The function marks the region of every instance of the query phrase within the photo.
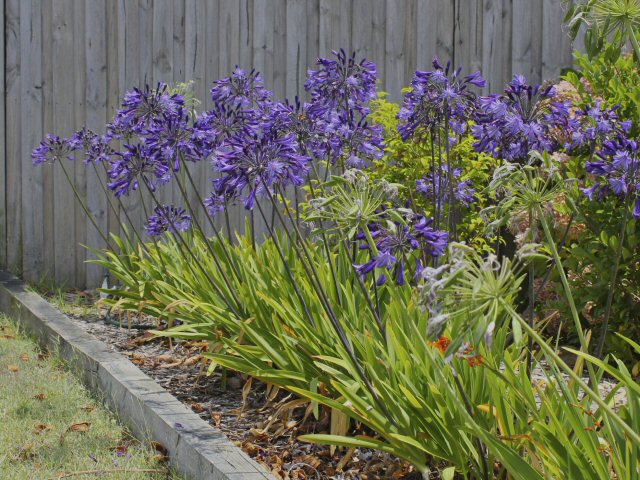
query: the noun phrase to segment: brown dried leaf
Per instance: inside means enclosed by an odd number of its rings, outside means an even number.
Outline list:
[[[154,360],[159,363],[172,363],[176,361],[176,357],[174,355],[166,354],[162,354],[155,357]]]
[[[343,457],[340,461],[336,467],[336,469],[338,472],[342,471],[347,464],[351,459],[353,456],[355,452],[355,447],[351,447]]]
[[[26,353],[22,353],[20,356],[20,360],[24,362],[28,362],[29,360],[29,355]]]
[[[31,398],[41,401],[44,400],[46,397],[47,396],[43,393],[39,393],[35,395]]]
[[[118,445],[112,448],[112,450],[119,456],[123,456],[127,454],[128,450],[128,446],[126,445]]]
[[[168,455],[168,451],[167,448],[160,443],[156,441],[151,441],[150,444],[153,450],[157,453],[166,456]]]
[[[34,445],[31,443],[27,443],[19,447],[18,453],[18,457],[22,460],[27,460],[32,459],[35,455],[35,454],[33,450]]]
[[[190,405],[191,409],[196,413],[200,413],[204,411],[205,410],[205,406],[201,403],[195,402]]]
[[[5,334],[4,335],[0,335],[0,339],[11,340],[15,339],[15,335]]]
[[[188,358],[183,361],[183,365],[186,366],[192,366],[196,364],[202,360],[202,356],[200,355],[195,355],[193,356]]]
[[[244,410],[246,406],[248,396],[251,390],[252,383],[253,379],[252,377],[249,377],[242,389],[242,410]]]
[[[7,368],[10,372],[14,372],[14,373],[19,371],[19,367],[13,364],[9,364],[8,366],[7,364]]]
[[[39,352],[37,356],[38,361],[44,361],[48,359],[50,355],[48,353],[40,352]]]
[[[308,465],[315,469],[316,469],[322,464],[321,460],[316,457],[312,455],[303,455],[305,456],[297,457],[294,462],[295,463],[303,463]]]
[[[35,434],[39,434],[48,430],[49,430],[53,429],[53,425],[49,424],[43,424],[39,423],[41,424],[36,424],[34,427],[34,432]]]
[[[90,423],[86,422],[81,422],[73,424],[69,427],[70,432],[71,431],[83,433],[88,431],[90,427]]]
[[[81,407],[80,406],[81,410],[82,410],[89,413],[95,410],[96,406],[91,404],[88,404]]]
[[[211,417],[213,421],[215,426],[219,427],[221,423],[222,415],[221,413],[216,412],[211,414]]]

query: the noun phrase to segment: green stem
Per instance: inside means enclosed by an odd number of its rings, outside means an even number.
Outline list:
[[[588,352],[588,343],[585,337],[573,296],[566,274],[562,265],[561,259],[555,244],[554,238],[545,218],[541,207],[538,203],[535,208],[540,222],[543,228],[547,242],[547,245],[550,250],[568,302],[574,324],[575,329],[579,339],[582,351]],[[597,385],[596,377],[592,367],[588,362],[587,367],[592,385]],[[530,328],[527,324],[529,330]]]
[[[109,241],[105,235],[99,227],[93,215],[86,206],[69,175],[67,170],[62,161],[59,162],[63,171],[67,181],[71,188],[75,196],[81,207],[105,243],[108,249]]]
[[[625,213],[621,225],[621,229],[617,241],[618,242],[616,252],[613,271],[608,293],[605,310],[605,314],[602,325],[600,335],[596,349],[595,354],[596,357],[601,358],[608,329],[612,308],[613,297],[620,265],[627,224],[628,222],[632,196],[628,196],[625,202]]]

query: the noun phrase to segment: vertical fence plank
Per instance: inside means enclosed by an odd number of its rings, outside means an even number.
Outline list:
[[[22,189],[24,199],[20,215],[22,225],[23,253],[22,265],[24,278],[28,281],[38,281],[43,266],[40,248],[44,240],[43,219],[43,210],[42,167],[33,165],[30,156],[31,149],[42,139],[42,123],[40,119],[42,112],[42,65],[39,60],[42,54],[42,38],[40,2],[27,0],[20,3],[20,18],[30,20],[20,22],[20,37],[21,89],[22,107],[20,116]],[[73,172],[73,164],[68,164],[68,168]]]
[[[518,28],[512,28],[512,67],[513,73],[521,74],[525,75],[529,83],[541,83],[542,35],[542,0],[514,0],[512,8],[512,24]]]
[[[285,70],[286,82],[286,95],[291,101],[296,96],[301,96],[304,90],[303,86],[306,74],[306,58],[307,46],[306,23],[306,2],[303,0],[289,0],[286,6],[286,54],[285,58],[286,64]]]
[[[455,26],[454,30],[455,62],[456,68],[461,67],[464,75],[478,70],[482,68],[483,26],[483,12],[481,0],[456,0],[455,7]]]
[[[107,115],[107,63],[106,40],[106,25],[102,19],[106,16],[105,4],[100,0],[88,0],[86,4],[85,20],[86,44],[86,91],[85,112],[87,128],[99,133],[103,131]],[[97,165],[95,171],[93,166],[88,166],[87,179],[87,207],[93,215],[100,230],[106,235],[108,229],[107,218],[108,203],[102,185],[106,185],[107,178],[101,165]],[[89,220],[85,220],[87,231],[87,245],[94,247],[106,247],[101,237],[100,232],[96,230]],[[99,284],[104,273],[101,267],[90,263],[87,267],[87,286],[94,286]]]
[[[74,116],[71,124],[73,130],[77,130],[85,124],[86,72],[85,68],[78,68],[87,64],[85,44],[85,12],[86,4],[84,0],[73,0],[73,63],[75,67],[73,71],[74,79],[73,102]],[[76,199],[74,220],[75,226],[75,243],[79,246],[87,244],[87,216]],[[85,248],[81,247],[75,250],[75,266],[76,286],[83,289],[86,284],[86,266],[85,261],[87,257]],[[74,181],[77,189],[84,200],[85,206],[88,194],[86,181],[87,177],[87,169],[83,162],[76,160],[73,164],[75,168]]]
[[[339,0],[320,0],[319,21],[319,55],[325,57],[329,55],[332,50],[337,50],[341,48],[348,52],[351,50],[351,22],[349,21],[352,14],[352,2]]]
[[[385,58],[386,42],[386,30],[387,26],[386,17],[386,0],[379,0],[370,4],[372,19],[372,24],[371,28],[372,32],[371,47],[371,55],[370,59],[377,64],[378,78],[380,79],[384,79],[386,64]]]
[[[6,99],[6,116],[13,120],[6,125],[6,137],[7,143],[5,148],[7,159],[6,163],[5,192],[7,204],[11,206],[6,213],[7,266],[11,271],[22,272],[22,231],[21,220],[22,200],[20,127],[21,123],[21,88],[22,76],[21,71],[20,0],[6,0],[5,15],[6,59],[5,57],[6,79],[5,91]]]
[[[407,3],[403,0],[387,0],[387,27],[386,31],[385,66],[384,88],[392,101],[399,101],[401,97],[401,90],[404,85],[406,55],[405,57],[404,26],[406,21],[407,11]]]
[[[6,269],[6,236],[7,232],[6,225],[6,147],[5,114],[5,37],[5,18],[4,14],[5,8],[5,0],[0,0],[0,25],[2,25],[2,33],[0,36],[0,129],[0,266]]]
[[[352,50],[356,53],[356,57],[360,58],[364,57],[378,64],[379,59],[373,58],[373,47],[372,42],[374,21],[372,3],[366,0],[353,0],[353,11],[351,28],[352,42]]]
[[[42,36],[43,40],[42,51],[43,93],[43,108],[42,129],[45,134],[54,131],[53,100],[53,35],[52,2],[43,2],[41,7],[42,11]],[[43,259],[43,270],[40,274],[43,283],[50,284],[55,280],[55,257],[54,234],[54,211],[55,207],[54,172],[53,168],[43,168],[43,223],[44,237],[41,252]]]
[[[482,58],[482,73],[487,82],[485,92],[497,92],[501,91],[505,82],[509,80],[511,73],[511,13],[510,6],[511,0],[484,0],[483,17]]]
[[[73,29],[73,0],[53,0],[52,20],[53,24],[53,52],[55,59],[53,63],[53,114],[56,122],[55,129],[60,136],[69,136],[72,132],[72,126],[75,118],[74,105],[74,52]],[[63,172],[62,165],[57,165],[54,174],[54,187],[56,207],[54,211],[55,275],[56,282],[68,282],[72,285],[76,285],[75,256],[78,248],[75,241],[75,216],[76,200]],[[70,177],[73,178],[73,166],[67,162],[65,166]]]
[[[562,0],[543,0],[542,23],[542,81],[556,79],[560,74],[562,69],[571,65],[572,61],[572,49],[570,36],[563,26],[564,11],[562,3]]]
[[[173,79],[172,75],[173,65],[173,15],[172,0],[154,0],[152,4],[153,8],[153,34],[152,38],[153,66],[153,83],[154,87],[158,82],[170,83]],[[166,204],[170,203],[180,195],[174,181],[158,188],[155,195],[160,203]]]

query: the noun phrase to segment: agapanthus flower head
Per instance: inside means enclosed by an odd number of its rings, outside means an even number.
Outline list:
[[[238,105],[232,106],[219,103],[215,105],[212,110],[202,113],[195,121],[193,127],[193,139],[204,158],[211,154],[214,150],[233,137],[237,136],[254,137],[258,132],[258,121],[254,110],[244,108]]]
[[[363,59],[358,62],[355,57],[355,52],[348,56],[344,49],[331,51],[335,58],[319,58],[316,64],[320,67],[316,70],[308,69],[307,74],[307,79],[304,86],[311,96],[311,115],[318,116],[319,111],[328,108],[343,111],[355,111],[368,114],[367,103],[376,98],[377,67],[373,62]]]
[[[236,199],[246,190],[247,194],[243,199],[245,208],[252,210],[256,196],[278,187],[285,189],[288,185],[301,185],[306,177],[309,166],[309,157],[300,154],[297,149],[297,143],[294,134],[290,134],[280,137],[265,135],[260,137],[246,138],[233,138],[214,153],[212,164],[214,169],[222,175],[213,180],[214,198]]]
[[[117,152],[117,157],[111,160],[110,167],[108,173],[111,180],[108,184],[109,189],[118,197],[129,194],[133,190],[137,190],[140,186],[140,182],[145,183],[153,192],[158,185],[166,183],[170,180],[171,174],[170,167],[164,162],[159,161],[155,158],[154,153],[148,146],[141,144],[131,145],[125,143],[123,152]]]
[[[411,212],[405,212],[408,220],[404,223],[395,222],[383,217],[381,222],[367,226],[378,252],[368,262],[355,266],[357,273],[362,276],[369,274],[376,268],[391,271],[396,284],[403,285],[406,281],[407,274],[406,270],[409,266],[413,271],[412,276],[415,277],[417,272],[423,269],[420,258],[424,253],[434,257],[443,255],[448,242],[448,233],[435,230],[432,226],[433,219],[428,219],[421,215],[415,215]],[[382,271],[382,275],[377,278],[377,284],[383,284],[386,280],[386,275]],[[371,247],[368,243],[362,243],[360,249],[367,249]],[[357,238],[366,239],[365,233],[360,233]]]
[[[214,104],[220,103],[229,106],[240,106],[244,109],[257,106],[263,102],[269,101],[274,94],[265,88],[263,82],[261,75],[256,71],[252,70],[248,73],[237,66],[231,76],[213,82],[213,86],[210,91]]]
[[[115,150],[110,145],[107,139],[103,136],[96,135],[91,141],[88,147],[85,151],[85,164],[102,162],[109,163],[116,154]]]
[[[565,150],[572,154],[590,154],[600,147],[605,141],[617,138],[620,135],[626,135],[630,130],[632,125],[630,121],[622,121],[617,114],[618,106],[607,108],[597,99],[594,103],[582,108],[573,110],[570,117],[566,121],[563,129],[565,133]]]
[[[166,84],[158,83],[157,87],[152,90],[147,84],[144,89],[135,88],[131,91],[126,92],[124,98],[121,109],[117,111],[116,115],[108,126],[108,138],[126,138],[131,135],[144,133],[154,122],[168,114],[174,114],[180,108],[184,108],[184,99],[179,95],[170,93]]]
[[[556,94],[553,86],[545,87],[528,85],[523,75],[516,75],[506,88],[504,94],[479,98],[479,108],[472,131],[476,141],[474,147],[476,151],[488,153],[494,156],[513,162],[525,162],[531,149],[541,152],[552,152],[561,145],[553,132],[557,129],[561,129],[565,122],[568,111],[554,107],[552,100]]]
[[[280,135],[293,134],[297,140],[299,152],[311,155],[317,158],[326,158],[332,149],[330,141],[331,128],[325,117],[328,108],[320,115],[309,114],[310,104],[301,102],[296,96],[294,102],[275,102],[270,105],[269,111],[264,113],[262,120],[262,129],[272,135]]]
[[[59,137],[51,134],[47,134],[44,140],[32,152],[32,158],[34,165],[39,165],[45,163],[52,163],[63,159],[74,160],[73,151],[75,150],[70,143],[68,139],[62,139]]]
[[[595,176],[596,180],[591,187],[583,189],[583,193],[591,200],[597,200],[612,194],[622,198],[632,196],[635,200],[633,211],[633,215],[636,219],[640,219],[640,145],[638,141],[629,139],[624,134],[620,134],[614,139],[603,142],[602,148],[597,154],[595,160],[586,163],[586,171]]]
[[[442,128],[446,122],[449,128],[453,128],[455,133],[463,133],[468,119],[474,110],[476,97],[469,87],[485,87],[485,82],[479,71],[462,78],[460,69],[452,71],[450,61],[444,68],[436,57],[433,62],[434,71],[416,71],[411,84],[411,90],[405,94],[402,107],[397,117],[403,122],[397,129],[404,141],[415,134],[421,135],[435,128]]]
[[[344,157],[346,166],[350,168],[357,168],[361,169],[369,165],[371,161],[381,159],[384,151],[383,126],[371,124],[362,118],[357,122],[349,119],[344,113],[340,115],[334,115],[326,127],[329,148],[328,157],[334,165],[339,158]]]
[[[164,162],[175,171],[179,171],[181,166],[181,161],[190,161],[195,162],[202,159],[202,155],[197,144],[194,140],[194,131],[193,127],[190,123],[189,116],[183,108],[179,107],[175,112],[169,113],[165,113],[150,126],[145,136],[145,143],[149,147],[151,154],[155,157],[157,161]]]
[[[186,212],[184,208],[171,205],[163,205],[154,208],[154,214],[150,216],[145,227],[147,235],[152,236],[158,236],[168,231],[175,233],[179,232],[183,232],[189,229],[191,224],[191,217]]]
[[[449,182],[453,182],[453,195],[456,201],[466,207],[473,203],[475,196],[475,190],[470,179],[464,180],[459,180],[462,173],[461,168],[452,168],[452,173],[450,176],[447,164],[442,166],[436,171],[431,171],[421,179],[416,180],[416,190],[422,193],[425,197],[434,202],[440,208],[447,203],[452,203],[449,198],[451,190]]]

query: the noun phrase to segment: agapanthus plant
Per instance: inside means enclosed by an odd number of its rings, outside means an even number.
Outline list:
[[[214,104],[222,104],[233,107],[238,106],[245,108],[254,107],[271,99],[272,93],[264,87],[262,78],[260,74],[253,69],[248,73],[237,66],[231,76],[213,82],[213,86],[210,91]]]
[[[453,203],[449,197],[450,191],[453,191],[454,199],[463,206],[467,207],[474,202],[475,190],[470,179],[460,180],[462,172],[460,168],[453,168],[450,176],[447,166],[443,165],[438,171],[432,171],[421,179],[416,180],[416,190],[421,193],[428,199],[434,202],[437,208],[443,208],[445,203]],[[448,182],[453,182],[452,189]]]
[[[484,152],[511,162],[526,162],[529,158],[529,152],[533,150],[541,152],[552,152],[561,146],[553,130],[561,129],[569,112],[563,108],[554,108],[552,100],[555,96],[555,88],[551,86],[528,85],[523,75],[515,75],[503,94],[486,96],[479,99],[479,109],[472,132],[476,140],[474,147],[478,152]]]
[[[629,139],[620,134],[616,139],[604,142],[601,150],[596,156],[596,160],[586,163],[586,169],[588,173],[595,176],[596,180],[592,186],[582,190],[591,201],[601,199],[607,195],[612,194],[624,199],[625,198],[633,199],[633,215],[636,219],[640,219],[640,145],[638,141]]]
[[[330,110],[343,111],[354,111],[367,114],[368,110],[367,103],[376,98],[377,69],[375,64],[365,59],[357,63],[354,51],[349,57],[344,50],[332,51],[336,59],[324,58],[319,58],[317,64],[320,68],[316,70],[309,69],[307,73],[308,78],[305,83],[305,88],[311,95],[311,115],[318,116],[318,109],[321,114],[328,106]]]
[[[383,285],[387,279],[385,271],[391,271],[395,283],[399,285],[405,285],[407,274],[406,270],[410,268],[409,279],[419,276],[422,270],[425,256],[438,257],[444,254],[448,241],[448,233],[439,231],[432,227],[433,219],[428,219],[422,215],[416,215],[411,211],[402,209],[394,216],[389,215],[390,211],[386,211],[378,223],[367,225],[364,232],[360,233],[357,238],[365,241],[359,248],[371,251],[371,258],[367,262],[356,266],[357,274],[364,276],[373,272],[376,267],[383,270],[376,278],[376,284]],[[405,214],[401,222],[399,214]]]
[[[209,205],[217,204],[217,199],[223,198],[229,200],[242,197],[245,208],[249,210],[253,208],[256,197],[276,188],[285,188],[289,185],[302,185],[308,170],[309,157],[299,154],[295,137],[291,134],[281,137],[275,137],[271,135],[266,135],[259,137],[235,137],[223,145],[214,153],[212,162],[214,169],[220,172],[222,176],[213,180],[213,197]]]
[[[69,160],[73,160],[73,153],[74,149],[68,139],[61,138],[52,134],[47,134],[44,140],[32,151],[32,158],[34,165],[38,165],[46,163],[51,163],[65,159]]]
[[[150,236],[158,236],[168,231],[175,233],[179,232],[183,232],[189,229],[191,225],[191,217],[186,212],[184,208],[171,205],[163,205],[154,208],[154,214],[150,216],[145,227],[146,233]]]
[[[458,134],[464,133],[468,121],[473,114],[475,107],[476,96],[469,87],[485,87],[485,81],[478,71],[462,78],[460,68],[452,70],[450,61],[443,67],[436,56],[433,62],[434,71],[416,71],[409,92],[405,94],[403,104],[398,116],[403,123],[397,128],[403,140],[413,136],[420,137],[432,133],[434,129],[447,128]],[[447,138],[450,132],[446,132]]]

